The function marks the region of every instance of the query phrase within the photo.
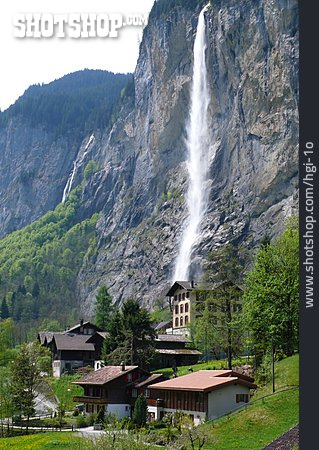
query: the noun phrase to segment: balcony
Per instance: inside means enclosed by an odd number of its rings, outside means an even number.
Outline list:
[[[74,396],[73,399],[74,402],[86,403],[97,404],[106,404],[108,403],[108,399],[99,397],[85,396]]]

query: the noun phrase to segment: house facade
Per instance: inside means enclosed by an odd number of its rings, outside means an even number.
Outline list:
[[[188,415],[193,419],[195,424],[198,424],[205,420],[212,420],[222,416],[249,402],[251,389],[258,387],[253,382],[253,378],[242,375],[231,370],[202,370],[196,372],[152,385],[149,386],[150,396],[148,400],[148,408],[150,419],[153,420],[161,419],[167,413],[172,413],[180,411]]]
[[[172,334],[179,334],[188,335],[188,324],[200,315],[196,310],[196,305],[200,300],[198,293],[203,292],[194,281],[176,281],[169,290],[166,295],[170,300],[173,312],[172,319]]]
[[[48,347],[51,353],[53,376],[57,378],[64,374],[68,374],[83,368],[89,368],[94,369],[95,361],[100,360],[102,348],[106,333],[101,332],[100,328],[90,322],[84,322],[81,320],[79,324],[62,332],[39,332],[38,339],[41,345]]]
[[[171,332],[174,334],[181,334],[185,336],[189,336],[189,323],[200,316],[206,300],[208,296],[215,299],[215,304],[211,306],[215,308],[213,312],[216,326],[222,326],[225,313],[225,308],[230,308],[230,314],[236,314],[240,313],[242,308],[241,299],[242,288],[237,285],[224,282],[214,286],[199,285],[193,281],[176,281],[165,295],[169,298],[169,302],[172,306],[172,327]]]
[[[148,386],[164,379],[161,374],[152,374],[136,366],[126,366],[123,364],[120,366],[106,366],[75,381],[74,383],[82,387],[84,391],[83,395],[74,397],[74,401],[84,403],[84,409],[85,413],[97,413],[102,409],[109,414],[114,414],[119,418],[130,417],[137,397],[142,394],[149,398],[149,393]]]
[[[196,349],[189,348],[191,341],[186,337],[182,335],[170,334],[158,334],[155,340],[155,346],[156,358],[155,367],[157,368],[174,367],[186,365],[192,365],[197,363],[199,358],[203,354]]]

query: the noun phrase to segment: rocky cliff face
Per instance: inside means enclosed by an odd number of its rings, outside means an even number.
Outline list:
[[[145,305],[151,307],[155,299],[162,295],[171,279],[180,238],[187,212],[184,197],[187,188],[185,130],[189,107],[189,91],[192,72],[193,46],[199,11],[178,6],[150,21],[145,30],[135,75],[135,97],[129,96],[123,103],[111,131],[94,134],[94,142],[78,167],[74,180],[74,186],[81,180],[85,161],[94,159],[100,169],[84,183],[82,217],[101,212],[97,227],[98,243],[95,255],[86,258],[78,279],[78,292],[86,315],[91,309],[97,288],[102,284],[107,284],[118,305],[127,297],[136,297]],[[210,122],[211,144],[207,150],[210,162],[210,198],[208,211],[202,224],[201,239],[194,248],[191,272],[194,277],[199,277],[208,252],[229,241],[242,242],[253,247],[265,233],[275,236],[282,230],[285,218],[297,208],[297,154],[298,132],[297,124],[298,72],[297,0],[214,0],[206,13],[208,47],[207,58],[211,99],[210,106]],[[83,157],[90,135],[85,139],[80,150],[60,141],[58,147],[35,129],[32,136],[25,137],[23,124],[12,124],[7,130],[7,136],[0,136],[0,149],[5,166],[4,174],[0,179],[0,190],[6,201],[1,210],[1,229],[10,230],[30,221],[59,202],[74,159]],[[28,194],[33,189],[32,204]],[[35,172],[33,161],[38,161]],[[24,218],[17,222],[16,217]]]
[[[199,277],[207,252],[231,240],[254,246],[267,231],[272,237],[282,230],[285,218],[297,209],[297,99],[298,73],[297,2],[286,0],[244,1],[214,1],[206,14],[208,49],[207,53],[211,93],[210,116],[211,144],[207,151],[210,157],[210,197],[209,208],[202,226],[201,239],[193,253],[192,274]],[[156,298],[162,295],[171,278],[184,220],[187,213],[183,196],[188,184],[185,168],[185,126],[189,105],[189,91],[192,69],[192,51],[199,10],[192,12],[177,6],[168,14],[150,23],[145,32],[135,75],[135,103],[130,107],[124,108],[110,134],[100,143],[104,167],[86,187],[85,196],[88,207],[103,200],[102,214],[98,225],[99,247],[94,259],[87,260],[79,277],[79,291],[86,308],[91,306],[96,287],[105,282],[118,302],[130,296],[138,297],[145,305],[151,305]]]
[[[6,127],[0,134],[0,159],[1,163],[0,180],[0,237],[32,222],[43,215],[47,211],[52,209],[62,200],[63,185],[66,181],[67,173],[72,168],[72,162],[76,155],[78,148],[63,137],[56,139],[41,127],[31,127],[19,117],[11,119]]]

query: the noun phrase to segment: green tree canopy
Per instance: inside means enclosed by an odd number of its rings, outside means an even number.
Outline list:
[[[151,321],[150,316],[146,310],[142,308],[137,300],[129,299],[123,305],[120,312],[114,315],[113,319],[110,325],[109,336],[106,340],[104,346],[103,357],[106,364],[120,364],[123,360],[128,364],[136,364],[145,367],[149,366],[154,356],[154,346],[155,332],[151,325]]]
[[[12,396],[13,409],[17,415],[27,417],[27,431],[28,429],[29,419],[35,412],[35,408],[36,388],[39,382],[40,377],[39,358],[40,347],[35,343],[27,344],[22,345],[12,365],[11,376],[11,384],[10,389]]]
[[[96,312],[96,325],[104,331],[110,331],[112,320],[114,316],[115,312],[115,308],[112,304],[112,298],[108,291],[107,286],[101,286],[98,291],[96,298],[95,304]]]
[[[244,316],[246,325],[250,334],[252,345],[259,356],[258,361],[270,348],[272,343],[277,351],[280,351],[287,355],[291,355],[298,347],[299,296],[299,238],[296,220],[292,220],[288,224],[286,229],[277,240],[261,247],[258,251],[252,269],[248,272],[245,282],[244,307]]]

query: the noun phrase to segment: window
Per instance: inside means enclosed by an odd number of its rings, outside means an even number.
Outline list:
[[[236,403],[248,403],[249,399],[249,395],[247,394],[236,394]]]
[[[188,317],[186,314],[185,319],[185,326],[188,322]]]
[[[150,390],[149,389],[145,389],[145,398],[150,398]]]
[[[132,397],[135,398],[137,397],[137,389],[132,389]]]
[[[185,300],[185,293],[182,293],[182,299]]]
[[[187,302],[185,305],[185,313],[188,313],[189,309],[189,305]]]
[[[182,328],[183,324],[183,317],[181,317],[180,320],[180,325]]]
[[[176,294],[174,297],[175,302],[176,301],[178,300],[178,296]]]
[[[185,312],[183,311],[184,307],[181,303],[180,308],[180,313],[181,313]]]
[[[175,305],[175,314],[178,314],[179,310],[178,305]]]
[[[133,381],[132,380],[132,375],[130,372],[127,376],[128,383],[129,382]]]
[[[180,302],[181,298],[181,294],[178,295],[178,299]]]
[[[178,318],[175,318],[175,327],[178,327],[179,326],[179,322]]]
[[[190,293],[188,292],[186,292],[186,298],[188,299],[190,297]]]

